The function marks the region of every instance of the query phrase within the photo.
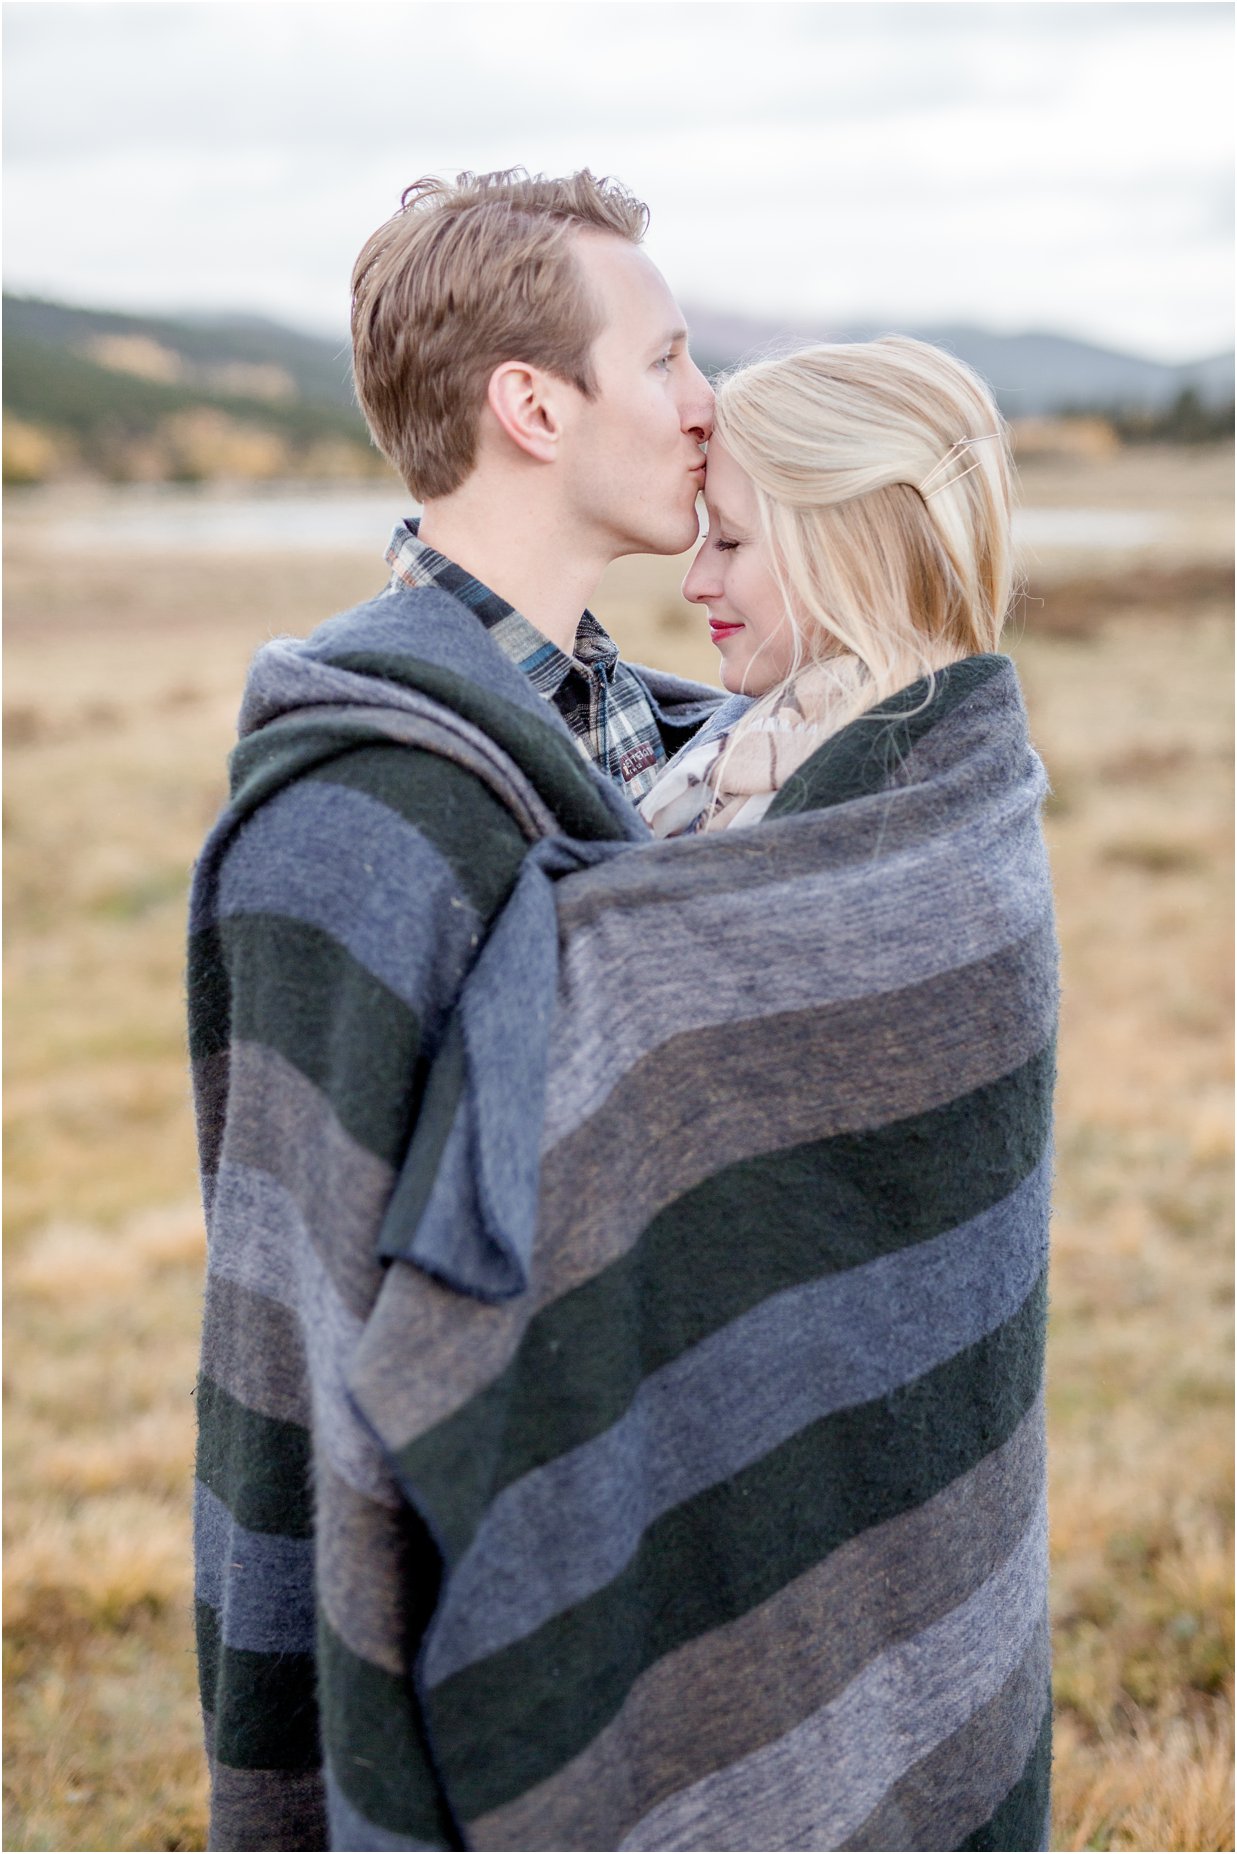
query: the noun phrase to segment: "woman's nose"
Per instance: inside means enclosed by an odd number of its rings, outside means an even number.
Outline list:
[[[706,559],[707,538],[702,542],[682,583],[682,596],[689,602],[706,602],[717,595],[716,575],[710,572]]]

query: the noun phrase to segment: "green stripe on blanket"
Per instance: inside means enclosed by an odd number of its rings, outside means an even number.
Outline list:
[[[396,753],[389,745],[356,747],[316,768],[309,778],[354,788],[383,803],[412,824],[451,866],[462,892],[485,918],[503,903],[517,874],[525,845],[512,833],[510,815],[493,796],[479,787],[474,776],[436,755],[408,748]],[[401,763],[412,757],[414,766]]]
[[[318,1630],[324,1713],[323,1728],[334,1778],[359,1814],[399,1834],[431,1846],[449,1845],[455,1831],[438,1786],[420,1712],[408,1680],[380,1668],[351,1652],[325,1621]],[[365,1564],[359,1564],[358,1576],[365,1575]]]
[[[204,1704],[220,1690],[227,1695],[225,1705],[214,1717],[214,1757],[235,1769],[281,1768],[292,1770],[315,1769],[319,1761],[315,1658],[311,1655],[264,1653],[230,1647],[221,1638],[218,1618],[209,1605],[200,1602],[195,1605]]]
[[[268,915],[240,915],[223,920],[191,954],[199,968],[210,969],[212,987],[229,988],[232,1001],[230,1038],[274,1050],[324,1093],[341,1124],[362,1146],[391,1163],[403,1152],[419,1078],[416,1066],[422,1028],[415,1013],[334,939],[305,922]],[[336,999],[335,1016],[329,1020],[306,1004],[306,994]],[[211,1052],[205,1041],[193,1051],[195,1057]]]
[[[879,792],[898,781],[913,745],[937,725],[943,716],[994,678],[1005,673],[1006,659],[996,655],[981,655],[951,666],[940,678],[937,697],[930,696],[927,682],[919,682],[893,696],[828,741],[790,777],[766,813],[766,821],[808,810],[819,810]]]
[[[201,1444],[198,1457],[197,1477],[221,1499],[239,1523],[254,1532],[276,1532],[295,1539],[313,1535],[310,1465],[310,1439],[307,1431],[297,1424],[272,1418],[240,1403],[203,1371],[197,1382],[197,1407]]]
[[[401,654],[339,651],[332,654],[333,666],[386,683],[401,685],[429,696],[500,742],[513,763],[545,797],[552,799],[561,827],[569,834],[589,838],[617,837],[611,805],[603,803],[595,782],[580,776],[582,759],[565,729],[551,726],[549,708],[545,716],[513,711],[509,704],[468,679],[421,658],[406,657]]]

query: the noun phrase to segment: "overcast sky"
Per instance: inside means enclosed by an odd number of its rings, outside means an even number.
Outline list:
[[[90,305],[147,309],[250,309],[332,335],[346,328],[348,275],[358,248],[418,175],[515,165],[559,173],[583,166],[618,175],[652,206],[649,249],[682,301],[838,326],[862,319],[893,325],[964,320],[1008,331],[1049,327],[1164,359],[1194,359],[1232,344],[1231,5],[1077,0],[865,3],[560,0],[555,4],[363,4],[173,0],[106,5],[17,0],[5,6],[5,286]]]

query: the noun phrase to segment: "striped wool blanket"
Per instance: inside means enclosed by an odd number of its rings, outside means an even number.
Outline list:
[[[1050,1731],[1042,1381],[1057,953],[1038,813],[1045,785],[1010,662],[973,657],[848,727],[807,763],[756,828],[653,846],[579,759],[527,750],[540,726],[509,686],[483,702],[405,642],[398,652],[291,646],[265,672],[285,693],[252,701],[235,808],[200,868],[191,979],[212,1263],[200,1400],[199,1639],[216,1781],[215,1845],[536,1849],[1033,1848],[1045,1845]],[[501,878],[461,902],[463,952],[432,974],[416,932],[347,929],[358,966],[411,962],[422,1002],[411,1095],[382,1152],[334,1074],[347,1025],[310,1059],[243,1007],[280,809],[302,815],[282,847],[310,844],[306,783],[337,790],[365,755],[410,762],[451,774],[434,810],[403,795],[391,807],[452,863],[443,816],[483,795],[492,837],[508,821]],[[364,839],[356,811],[336,916],[377,856],[399,901],[398,840]],[[376,1072],[389,1079],[395,1041],[376,1010],[364,1020]]]

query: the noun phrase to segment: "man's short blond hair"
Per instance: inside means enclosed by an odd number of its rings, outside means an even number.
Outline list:
[[[596,390],[590,351],[603,323],[603,307],[592,298],[574,255],[574,235],[582,229],[602,231],[639,243],[647,226],[648,208],[614,180],[594,177],[587,169],[559,180],[514,169],[480,175],[460,174],[454,183],[430,177],[406,189],[399,211],[366,241],[352,277],[352,330],[356,392],[375,441],[419,501],[446,496],[463,484],[475,463],[479,417],[493,370],[505,361],[521,360],[569,382],[590,398]]]

